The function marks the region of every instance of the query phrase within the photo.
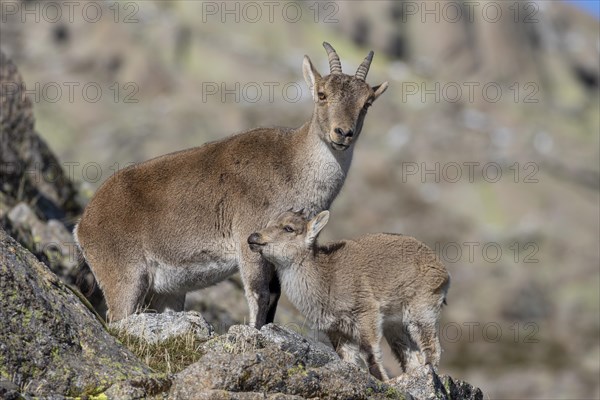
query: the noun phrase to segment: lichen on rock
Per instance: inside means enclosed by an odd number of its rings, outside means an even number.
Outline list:
[[[77,396],[102,392],[116,382],[134,378],[144,378],[152,374],[151,370],[138,360],[106,331],[96,317],[62,281],[43,264],[0,228],[0,323],[3,327],[0,333],[0,380],[9,381],[18,386],[23,393],[37,396],[53,394]]]
[[[70,284],[81,283],[86,292],[93,292],[89,299],[98,309],[103,301],[99,288],[92,290],[93,277],[90,270],[79,256],[71,231],[82,210],[75,185],[64,171],[63,166],[43,139],[36,130],[32,101],[26,94],[26,86],[16,66],[1,50],[0,53],[0,225],[7,233],[49,266],[62,280]]]

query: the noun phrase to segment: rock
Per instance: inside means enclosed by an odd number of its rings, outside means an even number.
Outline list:
[[[26,242],[33,248],[33,252],[39,254],[43,254],[51,269],[60,276],[68,276],[74,274],[73,269],[78,265],[74,241],[72,235],[61,222],[54,219],[44,222],[38,218],[36,214],[27,203],[21,202],[10,210],[7,216],[13,227],[23,232],[29,232],[31,236],[31,241]]]
[[[426,366],[415,370],[408,374],[403,374],[391,380],[390,384],[402,389],[411,394],[415,398],[420,400],[431,399],[446,399],[447,395],[446,391],[437,374],[433,373],[430,368],[430,367]]]
[[[267,325],[259,331],[251,327],[239,325],[231,327],[228,333],[209,341],[203,346],[204,356],[197,362],[175,376],[169,399],[196,399],[204,398],[206,392],[222,391],[240,393],[248,393],[281,394],[306,398],[355,399],[380,398],[407,398],[404,394],[392,386],[382,383],[354,365],[343,362],[332,349],[320,343],[314,343],[287,329],[274,325]],[[250,398],[271,398],[269,397],[246,397]],[[246,398],[244,397],[223,397],[227,398]]]
[[[31,229],[40,223],[40,221],[31,208],[24,202],[19,202],[16,206],[12,208],[8,214],[8,219],[12,222],[13,226],[27,228]]]
[[[0,379],[0,398],[7,400],[17,400],[22,398],[19,392],[19,387],[12,382]]]
[[[135,337],[143,339],[149,343],[158,343],[163,342],[171,338],[191,334],[195,335],[198,339],[204,341],[209,339],[214,336],[214,331],[212,326],[204,319],[200,313],[193,311],[188,312],[169,312],[157,314],[148,313],[136,314],[114,323],[110,324],[110,328],[117,329]]]
[[[267,324],[260,331],[250,326],[244,325],[236,325],[231,327],[228,333],[208,342],[204,346],[204,350],[209,351],[217,349],[231,353],[242,353],[249,349],[263,348],[269,346],[273,346],[282,351],[292,354],[303,364],[315,367],[319,367],[331,362],[335,363],[341,361],[333,349],[323,343],[310,341],[292,330],[284,328],[274,324]]]
[[[122,400],[133,399],[145,399],[152,395],[156,395],[157,398],[165,398],[161,395],[168,391],[171,385],[171,380],[165,376],[148,376],[146,377],[136,378],[120,381],[112,385],[109,389],[102,393],[103,396],[108,399]]]
[[[13,203],[27,198],[45,219],[63,219],[80,214],[81,208],[75,199],[77,194],[71,182],[63,171],[61,164],[46,144],[36,132],[31,100],[25,94],[25,85],[15,65],[0,51],[0,84],[2,88],[0,95],[0,163],[0,189]]]
[[[208,391],[198,393],[188,398],[191,400],[300,400],[304,399],[303,397],[291,395],[279,394],[269,394],[254,392],[232,392],[221,390],[210,390]]]
[[[25,93],[25,84],[15,65],[0,50],[0,227],[45,263],[62,279],[67,283],[81,285],[83,292],[88,294],[90,302],[100,311],[104,312],[100,289],[93,286],[93,276],[85,262],[79,269],[75,268],[81,260],[71,233],[74,223],[82,210],[77,200],[77,191],[57,158],[36,131],[31,99]]]
[[[109,335],[94,313],[80,301],[79,296],[46,267],[0,228],[0,337],[0,380],[13,382],[25,395],[39,396],[60,395],[72,397],[101,393],[117,382],[130,379],[145,382],[152,377],[152,371]],[[10,394],[14,387],[3,383],[0,390]]]
[[[465,382],[459,381],[454,381],[450,376],[439,376],[434,372],[427,365],[407,374],[403,374],[387,382],[400,390],[408,393],[416,399],[421,400],[429,400],[440,399],[449,400],[453,399],[470,400],[483,400],[483,394],[481,390]]]
[[[448,399],[483,400],[483,393],[480,388],[475,387],[468,383],[460,380],[456,380],[446,375],[442,375],[440,378],[448,394]]]
[[[305,339],[294,331],[269,323],[260,330],[244,325],[231,326],[227,334],[211,339],[203,345],[204,356],[196,363],[176,375],[169,395],[169,399],[269,399],[274,395],[297,396],[301,398],[362,399],[394,398],[403,399],[456,399],[483,400],[482,391],[462,381],[456,381],[446,376],[439,376],[426,367],[384,383],[375,379],[364,370],[341,360],[331,347]]]
[[[313,342],[306,339],[294,331],[272,324],[268,324],[261,329],[262,336],[266,342],[274,344],[281,350],[295,355],[300,361],[306,365],[317,366],[322,366],[326,364],[340,362],[339,356],[334,352],[332,348],[320,342]]]

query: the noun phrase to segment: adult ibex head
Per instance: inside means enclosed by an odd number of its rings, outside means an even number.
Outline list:
[[[316,106],[313,118],[318,127],[323,139],[334,149],[340,151],[345,151],[355,142],[360,134],[367,110],[373,103],[388,87],[387,81],[373,88],[365,81],[373,58],[373,51],[370,51],[353,76],[342,73],[341,63],[338,54],[329,43],[322,43],[328,53],[330,70],[330,74],[322,77],[312,63],[308,56],[304,56],[303,69],[304,77],[309,87]]]

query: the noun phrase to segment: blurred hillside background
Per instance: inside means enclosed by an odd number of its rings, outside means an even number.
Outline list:
[[[311,116],[312,104],[301,73],[302,56],[307,53],[323,74],[329,70],[322,41],[331,42],[340,55],[344,71],[352,75],[370,48],[376,53],[367,81],[374,85],[389,80],[390,88],[369,111],[347,183],[332,208],[332,219],[321,239],[345,238],[376,231],[399,232],[415,236],[435,248],[454,278],[440,329],[444,349],[441,370],[481,387],[490,398],[600,399],[600,278],[599,265],[600,113],[599,108],[600,34],[596,1],[582,7],[560,1],[442,1],[202,2],[198,1],[46,2],[1,0],[0,48],[18,65],[34,105],[37,128],[77,184],[83,205],[109,175],[131,163],[221,138],[256,126],[298,126]],[[235,279],[189,296],[187,307],[202,310],[221,330],[248,315],[243,295]],[[306,330],[304,319],[283,299],[276,320]],[[397,366],[388,353],[385,364],[397,375]]]

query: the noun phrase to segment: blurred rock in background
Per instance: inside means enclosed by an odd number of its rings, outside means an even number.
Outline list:
[[[71,231],[77,218],[82,210],[75,187],[64,169],[64,165],[55,155],[35,129],[32,100],[28,95],[26,86],[14,63],[0,50],[0,225],[69,284],[73,285],[78,284],[89,296],[91,302],[101,310],[103,310],[101,294],[97,287],[92,286],[93,278],[87,266],[79,256]]]
[[[370,110],[346,185],[332,208],[332,218],[323,240],[379,231],[402,232],[426,241],[449,267],[453,280],[441,330],[444,350],[441,371],[477,384],[492,398],[600,398],[600,298],[599,247],[600,128],[598,76],[600,68],[599,21],[562,1],[478,2],[345,1],[276,3],[272,15],[262,2],[260,17],[241,2],[231,2],[229,15],[220,2],[181,2],[97,3],[102,17],[92,24],[77,6],[70,20],[68,6],[62,3],[62,18],[56,20],[42,1],[16,3],[16,10],[3,8],[0,48],[18,64],[36,114],[36,127],[58,156],[63,172],[76,186],[83,203],[108,176],[128,164],[223,137],[260,125],[297,126],[309,118],[313,106],[301,75],[302,56],[307,53],[321,72],[327,71],[327,59],[321,44],[325,39],[336,47],[346,73],[352,73],[371,47],[376,54],[368,79],[372,85],[389,79],[391,87]],[[64,205],[73,189],[54,189],[58,197],[43,196],[59,202],[66,215],[46,215],[32,197],[19,198],[19,185],[2,172],[2,223],[34,225],[42,238],[48,228],[39,227],[34,216],[45,224],[53,218],[68,228],[81,209]],[[187,308],[201,311],[220,333],[247,317],[246,304],[237,277],[188,297]],[[276,321],[311,335],[303,318],[283,299]],[[388,353],[385,358],[392,374],[400,372]],[[40,15],[21,14],[25,4]],[[2,136],[2,164],[7,144]],[[42,190],[27,184],[29,192]]]

